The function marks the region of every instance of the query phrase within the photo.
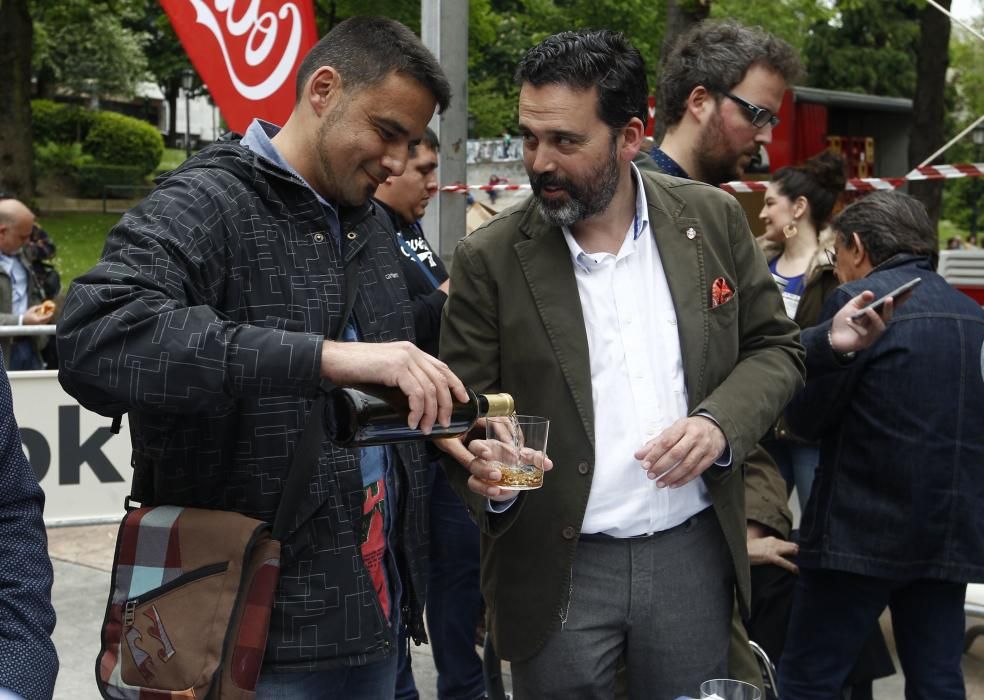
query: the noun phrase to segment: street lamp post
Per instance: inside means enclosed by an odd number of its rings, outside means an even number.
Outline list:
[[[186,158],[190,157],[191,153],[190,132],[190,92],[194,84],[194,70],[187,68],[181,72],[181,84],[184,91],[185,101],[186,122],[185,141]]]

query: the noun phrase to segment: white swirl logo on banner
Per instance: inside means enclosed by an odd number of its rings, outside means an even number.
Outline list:
[[[215,37],[221,50],[231,82],[237,91],[244,97],[251,100],[263,100],[278,90],[289,77],[300,50],[302,35],[301,13],[294,3],[284,3],[276,14],[269,11],[259,14],[260,0],[250,0],[248,7],[239,19],[233,19],[233,9],[237,0],[214,0],[214,10],[202,0],[189,0],[196,11],[196,22],[206,27]],[[258,84],[248,85],[237,75],[223,29],[215,12],[225,16],[225,29],[230,36],[240,37],[248,33],[244,57],[245,63],[251,67],[261,65],[269,56],[276,42],[282,25],[290,21],[288,42],[280,60],[272,72]]]

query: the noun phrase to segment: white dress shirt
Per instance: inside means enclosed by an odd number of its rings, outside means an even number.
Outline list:
[[[644,188],[637,168],[631,165],[637,191],[635,217],[617,254],[584,252],[566,226],[563,231],[572,256],[589,348],[595,431],[595,469],[581,532],[626,537],[649,534],[676,526],[712,504],[706,486],[700,477],[676,489],[657,487],[633,455],[643,445],[689,412],[675,308],[649,221]]]

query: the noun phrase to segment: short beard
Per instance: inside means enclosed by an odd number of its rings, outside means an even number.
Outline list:
[[[561,178],[552,173],[528,174],[539,211],[544,218],[553,225],[570,227],[576,223],[605,211],[611,202],[619,183],[619,176],[616,140],[613,134],[608,159],[590,172],[583,180],[588,186],[575,185],[573,181]],[[566,201],[554,202],[543,199],[540,193],[545,186],[558,186],[563,188],[569,197]]]
[[[700,180],[713,185],[719,185],[725,182],[741,179],[742,173],[737,166],[742,154],[736,154],[732,152],[724,134],[723,122],[719,114],[715,113],[712,120],[698,138],[694,153]],[[691,173],[692,177],[698,173]]]
[[[332,158],[328,153],[329,147],[325,144],[329,142],[331,132],[343,118],[349,106],[350,99],[343,95],[342,99],[318,126],[317,135],[316,151],[320,166],[321,174],[328,192],[321,194],[334,204],[351,207],[360,206],[366,202],[373,192],[368,190],[364,198],[357,200],[349,194],[332,164]]]

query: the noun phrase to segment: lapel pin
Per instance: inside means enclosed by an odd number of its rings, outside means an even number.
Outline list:
[[[691,240],[695,239],[695,238],[697,234],[694,228],[692,227],[691,227],[686,230],[686,234],[687,238]]]

